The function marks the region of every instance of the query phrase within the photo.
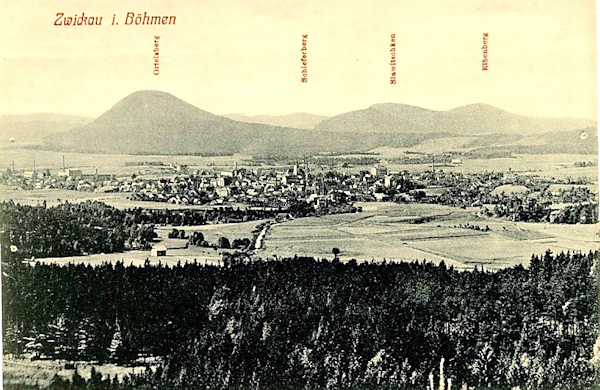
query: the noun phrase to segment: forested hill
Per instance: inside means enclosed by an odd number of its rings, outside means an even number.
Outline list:
[[[277,153],[288,155],[300,155],[307,152],[317,152],[323,150],[353,150],[356,143],[355,137],[349,136],[338,137],[335,144],[331,143],[332,135],[324,131],[316,135],[305,130],[242,122],[215,115],[191,105],[167,93],[158,91],[139,91],[124,98],[101,116],[85,126],[75,128],[67,132],[52,134],[44,139],[43,148],[56,150],[135,154],[212,154],[219,153],[228,154],[239,153],[254,154]]]
[[[443,132],[469,136],[475,136],[494,133],[514,134],[526,136],[552,132],[560,132],[581,129],[597,125],[595,121],[582,119],[560,118],[541,118],[517,115],[487,104],[472,104],[445,111],[430,110],[425,108],[402,104],[385,103],[373,105],[365,109],[348,112],[322,121],[316,125],[316,129],[325,131],[340,132],[379,132],[408,133],[420,133]]]
[[[121,263],[93,267],[82,265],[23,265],[4,247],[2,272],[4,353],[29,353],[41,358],[128,363],[140,356],[161,357],[160,369],[119,384],[104,381],[93,388],[286,389],[403,389],[426,388],[430,382],[452,380],[452,389],[467,385],[473,388],[590,389],[600,362],[593,354],[598,327],[597,308],[598,253],[533,256],[529,269],[520,266],[495,272],[460,272],[446,266],[423,263],[346,263],[297,258],[242,263],[229,259],[222,268],[189,263],[171,268],[160,266],[127,267]],[[58,380],[57,388],[68,388],[68,384]]]

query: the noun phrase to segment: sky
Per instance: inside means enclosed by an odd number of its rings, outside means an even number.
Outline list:
[[[521,115],[598,119],[597,80],[596,10],[594,1],[567,0],[387,1],[276,0],[147,2],[15,1],[2,0],[0,45],[2,52],[0,70],[0,114],[19,114],[49,112],[97,117],[130,93],[140,90],[162,90],[214,114],[277,115],[302,112],[331,116],[385,102],[410,104],[440,111],[474,103],[486,103]],[[125,25],[127,12],[176,17],[175,25]],[[54,26],[58,13],[103,17],[101,26]],[[395,34],[397,84],[391,84],[391,34]],[[302,83],[302,35],[306,35],[307,83]],[[487,33],[488,70],[482,70],[483,34]],[[154,75],[154,41],[158,40],[159,75]]]

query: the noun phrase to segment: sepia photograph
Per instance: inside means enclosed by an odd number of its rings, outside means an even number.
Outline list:
[[[278,390],[359,389],[492,390],[600,389],[600,265],[597,8],[595,0],[221,0],[159,1],[1,0],[0,24],[0,232],[2,388],[11,390],[58,389],[227,389]]]

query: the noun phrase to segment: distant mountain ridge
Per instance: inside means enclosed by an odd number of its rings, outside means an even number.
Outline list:
[[[12,137],[16,144],[31,143],[40,143],[44,137],[50,134],[68,130],[74,127],[84,125],[92,121],[94,119],[78,116],[66,115],[50,113],[42,113],[40,114],[12,115],[4,115],[0,116],[0,144],[5,144],[9,143]]]
[[[409,105],[389,103],[371,105],[368,109],[352,111],[321,121],[316,127],[317,130],[339,132],[382,132],[399,133],[442,132],[464,135],[477,135],[495,133],[501,133],[527,135],[581,129],[597,125],[595,121],[582,119],[560,118],[540,118],[517,115],[486,104],[473,104],[446,111],[437,111]]]
[[[234,153],[295,155],[323,150],[351,150],[357,142],[352,135],[337,137],[338,141],[332,149],[330,140],[333,135],[323,132],[316,136],[311,132],[300,129],[280,127],[261,124],[240,122],[204,111],[183,101],[170,94],[159,91],[138,91],[124,98],[91,123],[65,132],[50,135],[44,139],[43,148],[54,150],[135,154],[199,154]],[[370,147],[372,142],[363,146]]]
[[[313,130],[316,125],[329,117],[306,113],[293,113],[291,114],[277,116],[271,115],[266,115],[246,116],[239,114],[230,114],[222,115],[227,118],[242,122],[263,124],[284,127],[288,127]]]
[[[124,98],[92,122],[61,133],[51,134],[44,138],[42,148],[53,150],[134,154],[226,154],[239,153],[253,155],[284,155],[295,156],[325,152],[367,151],[380,147],[409,148],[427,140],[461,136],[474,137],[471,148],[484,148],[502,147],[526,152],[529,144],[537,147],[530,150],[560,152],[560,146],[552,141],[556,134],[570,134],[568,139],[572,139],[580,129],[596,129],[595,121],[572,119],[548,119],[519,116],[488,105],[476,104],[445,111],[436,111],[414,106],[388,103],[373,105],[364,110],[354,111],[323,120],[311,130],[234,120],[205,111],[167,93],[159,91],[138,91]],[[596,150],[591,137],[583,143],[582,150]],[[531,136],[538,136],[539,142],[526,144]],[[582,143],[578,141],[570,143],[575,150]],[[299,117],[317,119],[309,114],[301,114]]]

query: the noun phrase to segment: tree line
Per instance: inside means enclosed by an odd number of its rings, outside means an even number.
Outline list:
[[[264,219],[273,218],[277,216],[278,212],[277,210],[254,208],[218,207],[220,208],[198,209],[182,209],[178,210],[162,209],[133,208],[125,211],[137,223],[146,223],[158,225],[166,225],[183,226],[243,222]]]
[[[53,207],[47,207],[45,203],[36,206],[22,205],[10,201],[0,203],[0,224],[2,243],[11,246],[26,258],[34,257],[38,258],[82,255],[89,254],[121,252],[126,249],[149,249],[156,235],[153,224],[140,222],[128,217],[128,213],[99,202],[70,203],[66,202]]]
[[[183,239],[188,239],[187,245],[195,246],[228,249],[232,249],[245,250],[250,248],[252,241],[248,238],[236,238],[231,241],[226,237],[219,237],[217,242],[211,243],[205,240],[205,238],[202,232],[198,231],[191,232],[191,235],[188,236],[185,230],[181,230],[174,228],[168,234],[168,238]]]

